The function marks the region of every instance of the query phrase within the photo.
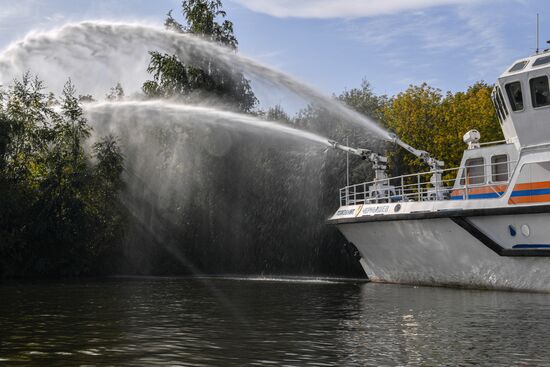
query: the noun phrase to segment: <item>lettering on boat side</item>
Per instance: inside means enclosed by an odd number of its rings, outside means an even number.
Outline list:
[[[335,215],[335,216],[340,217],[347,217],[351,216],[356,217],[361,213],[361,210],[363,206],[362,204],[355,207],[343,209],[338,210]]]
[[[380,214],[389,212],[390,206],[391,205],[378,205],[374,206],[367,206],[363,207],[362,214],[363,215],[376,214]]]
[[[353,209],[341,209],[336,212],[336,216],[347,216],[354,215],[355,211],[355,208],[351,208]]]

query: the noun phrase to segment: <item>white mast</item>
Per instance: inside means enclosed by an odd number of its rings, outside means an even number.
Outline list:
[[[539,23],[539,13],[537,13],[537,47],[535,49],[535,53],[538,54],[539,52],[539,46],[540,42],[539,31],[540,26]]]

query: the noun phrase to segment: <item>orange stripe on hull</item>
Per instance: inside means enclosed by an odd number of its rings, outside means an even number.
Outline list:
[[[550,202],[550,194],[542,194],[544,195],[523,196],[516,197],[512,197],[510,198],[508,203],[511,204],[531,203]]]
[[[541,182],[521,183],[515,185],[514,187],[514,191],[522,190],[526,190],[543,189],[550,188],[550,181],[545,181]]]
[[[512,204],[533,203],[550,202],[550,194],[543,194],[539,195],[515,196],[510,197],[508,203]],[[508,185],[489,185],[491,186],[473,187],[468,189],[468,195],[485,194],[498,192],[498,193],[507,191]],[[514,185],[514,192],[521,191],[525,191],[545,189],[550,189],[550,181],[541,181],[543,182],[521,183]],[[456,190],[452,190],[451,196],[464,196],[464,189],[460,189]]]
[[[476,187],[468,188],[468,195],[484,194],[493,193],[498,192],[496,193],[505,192],[509,186],[505,185],[492,185],[488,186]],[[453,196],[463,196],[464,194],[464,189],[459,189],[461,190],[453,190],[451,194]]]
[[[533,203],[550,202],[550,194],[542,194],[540,195],[531,195],[510,197],[508,203],[512,204]],[[550,181],[544,181],[540,182],[522,183],[514,185],[514,192],[519,191],[528,191],[533,190],[546,189],[550,188]]]

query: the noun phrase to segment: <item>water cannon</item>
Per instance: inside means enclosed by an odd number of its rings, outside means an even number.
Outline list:
[[[397,144],[402,147],[409,152],[419,158],[430,167],[430,171],[432,174],[430,181],[434,188],[432,193],[429,193],[434,199],[439,200],[445,199],[444,198],[445,189],[443,188],[442,177],[442,171],[444,167],[444,162],[432,157],[427,151],[421,150],[416,149],[404,142],[400,139],[395,134],[391,133],[389,135],[391,142]]]
[[[395,134],[391,133],[389,135],[391,142],[396,144],[400,146],[412,154],[419,158],[429,166],[432,171],[438,171],[444,168],[444,162],[431,157],[430,153],[426,151],[417,149],[404,142],[400,139]]]
[[[364,160],[369,160],[372,164],[373,168],[375,171],[375,179],[378,181],[386,180],[387,178],[386,172],[388,159],[384,156],[372,151],[368,149],[354,148],[347,146],[341,144],[333,140],[329,140],[330,145],[335,149],[338,149],[348,153],[354,154]]]
[[[328,141],[332,148],[344,151],[360,157],[363,161],[369,158],[369,155],[373,152],[367,149],[354,148],[347,146],[341,144],[333,140]]]
[[[333,140],[329,140],[329,144],[335,149],[338,149],[361,157],[361,159],[370,161],[375,172],[375,180],[372,185],[369,186],[369,200],[379,202],[378,200],[389,200],[390,196],[395,196],[395,187],[390,185],[390,182],[386,173],[388,159],[384,156],[372,151],[368,149],[364,149],[354,148],[340,144]]]
[[[341,150],[358,156],[363,160],[368,160],[373,163],[374,168],[377,169],[382,166],[385,171],[387,164],[387,157],[374,152],[368,149],[357,148],[353,148],[348,146],[343,145],[333,140],[328,140],[332,148]]]

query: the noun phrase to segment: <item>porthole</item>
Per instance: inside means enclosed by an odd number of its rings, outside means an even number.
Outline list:
[[[530,227],[526,224],[525,224],[521,226],[521,230],[522,234],[526,237],[529,237],[530,235]]]

